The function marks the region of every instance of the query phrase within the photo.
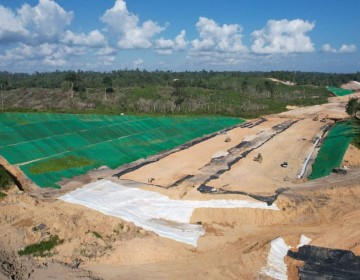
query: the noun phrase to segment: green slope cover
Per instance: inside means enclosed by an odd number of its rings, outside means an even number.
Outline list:
[[[77,175],[84,174],[90,170],[104,165],[113,168],[171,149],[195,138],[200,137],[243,122],[243,119],[226,117],[186,117],[182,116],[168,117],[89,115],[61,114],[37,114],[15,113],[0,114],[0,154],[12,164],[19,166],[26,175],[41,187],[58,187],[56,183],[65,178],[71,178]]]

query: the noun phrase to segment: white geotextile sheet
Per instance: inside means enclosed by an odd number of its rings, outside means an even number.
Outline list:
[[[256,208],[274,210],[279,210],[275,204],[269,206],[263,202],[258,202],[239,200],[213,200],[203,201],[173,200],[159,193],[121,185],[108,180],[101,180],[88,184],[59,198],[64,201],[82,205],[99,211],[107,215],[118,217],[126,221],[131,222],[140,227],[156,233],[160,236],[168,238],[195,246],[197,245],[198,238],[205,233],[201,225],[190,224],[190,219],[195,208]]]
[[[270,277],[274,279],[281,280],[288,280],[287,273],[287,266],[283,258],[287,255],[287,253],[291,246],[288,246],[282,237],[280,237],[271,241],[271,246],[270,251],[268,255],[267,262],[267,267],[262,268],[261,272]],[[312,239],[302,234],[300,240],[296,248],[299,248],[310,243]]]
[[[262,269],[262,272],[268,276],[274,279],[283,280],[287,280],[287,267],[284,261],[284,257],[286,256],[288,251],[291,247],[287,245],[283,238],[279,237],[271,242],[271,246],[267,261],[267,267]]]

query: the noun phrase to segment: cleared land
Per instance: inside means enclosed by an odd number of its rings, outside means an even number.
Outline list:
[[[199,199],[197,188],[203,184],[207,186],[226,191],[244,192],[259,195],[272,195],[278,188],[291,186],[298,182],[305,160],[311,153],[317,139],[322,137],[329,125],[333,124],[332,116],[337,119],[346,118],[346,114],[343,107],[337,103],[296,109],[277,116],[268,116],[264,121],[257,124],[257,120],[251,121],[255,126],[241,127],[228,131],[226,135],[221,135],[202,142],[188,149],[180,151],[122,176],[119,178],[150,184],[146,188],[165,193],[171,196],[189,199]],[[253,160],[259,153],[263,156],[262,164]],[[224,156],[212,159],[214,154],[225,152]],[[280,167],[283,162],[288,162],[288,167]],[[307,170],[312,170],[310,164]],[[226,139],[232,140],[226,143]]]
[[[7,254],[6,259],[16,259],[15,268],[26,278],[30,272],[30,279],[46,279],[49,275],[49,270],[57,272],[52,277],[76,279],[78,272],[85,279],[97,279],[94,275],[107,279],[269,279],[263,273],[268,264],[272,241],[280,237],[295,251],[303,234],[310,238],[310,245],[349,250],[356,255],[360,255],[359,222],[360,184],[359,153],[354,153],[351,145],[342,163],[352,167],[346,176],[335,174],[316,180],[309,181],[296,178],[313,145],[313,138],[322,133],[324,126],[346,117],[345,106],[348,97],[336,97],[328,104],[291,110],[282,114],[265,117],[266,121],[254,120],[252,127],[242,126],[215,136],[184,149],[160,156],[146,165],[144,161],[114,170],[97,170],[62,183],[62,191],[33,192],[32,196],[13,190],[0,203],[2,213],[0,227],[1,234],[0,245],[4,250],[18,250],[26,245],[38,242],[47,236],[56,234],[65,241],[56,247],[56,253],[46,265],[33,262]],[[200,193],[196,187],[203,184],[226,190],[268,196],[281,186],[289,188],[276,197],[275,203],[279,210],[240,208],[231,209],[209,208],[194,209],[189,222],[203,228],[206,234],[199,239],[196,247],[161,237],[116,217],[105,215],[86,207],[48,198],[55,197],[84,184],[97,181],[99,177],[132,188],[139,188],[158,192],[178,201],[193,200],[231,199],[257,201],[245,194],[217,193]],[[288,279],[298,279],[298,267],[303,265],[289,257],[285,257]],[[68,268],[77,258],[82,258],[81,270]],[[264,156],[261,164],[252,160],[259,152]],[[38,231],[31,230],[43,222],[47,229]],[[288,168],[282,168],[279,164],[288,160]],[[100,207],[111,206],[104,201]],[[229,137],[232,141],[224,141]]]

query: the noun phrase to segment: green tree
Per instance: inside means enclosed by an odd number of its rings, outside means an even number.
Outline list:
[[[346,106],[346,113],[351,116],[356,116],[359,111],[360,113],[360,103],[358,98],[351,98],[348,102]]]
[[[266,90],[270,93],[271,98],[275,97],[274,96],[275,89],[275,85],[274,83],[269,81],[265,81],[264,85],[265,85]]]
[[[0,84],[1,98],[1,111],[5,110],[4,109],[4,105],[3,90],[5,90],[8,86],[8,81],[4,79],[5,80],[0,80]]]
[[[78,78],[75,72],[70,72],[68,73],[67,73],[65,77],[65,81],[69,82],[71,93],[71,98],[73,98],[74,94],[74,84],[78,79]]]
[[[111,77],[107,76],[103,78],[103,83],[105,86],[104,99],[107,100],[107,93],[113,92],[112,85],[113,87],[113,83]]]
[[[177,96],[181,95],[182,90],[186,85],[185,81],[181,79],[174,79],[173,82],[174,92],[173,94]]]
[[[245,80],[242,82],[241,89],[242,87],[242,92],[245,93],[248,89],[248,84],[247,80]]]

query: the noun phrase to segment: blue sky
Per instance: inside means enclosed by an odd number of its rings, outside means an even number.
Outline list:
[[[21,72],[47,71],[77,69],[85,70],[106,71],[122,69],[170,70],[174,71],[193,70],[225,70],[254,71],[287,70],[336,72],[353,72],[360,71],[360,0],[195,0],[71,0],[0,0],[0,71]]]

